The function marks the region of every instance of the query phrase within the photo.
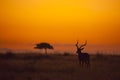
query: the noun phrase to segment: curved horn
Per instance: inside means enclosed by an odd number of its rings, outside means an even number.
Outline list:
[[[84,44],[79,47],[81,48],[83,47],[86,46],[87,42],[87,39]]]
[[[79,48],[78,44],[79,46],[79,44],[77,40],[76,47]]]

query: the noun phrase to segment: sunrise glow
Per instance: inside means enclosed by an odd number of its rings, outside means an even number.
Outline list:
[[[86,39],[88,41],[88,45],[87,50],[97,51],[98,49],[99,48],[95,49],[96,46],[98,47],[101,46],[101,48],[108,47],[113,47],[109,49],[112,51],[118,51],[120,47],[120,37],[119,39],[120,33],[120,1],[118,0],[1,0],[0,3],[0,48],[19,49],[32,49],[34,45],[35,44],[39,42],[48,42],[54,45],[55,49],[63,50],[66,48],[67,51],[73,49],[74,52],[74,45],[78,39],[82,44]],[[95,47],[91,47],[91,45],[94,45]]]

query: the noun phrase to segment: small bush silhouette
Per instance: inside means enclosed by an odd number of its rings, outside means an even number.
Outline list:
[[[7,58],[13,58],[15,55],[13,52],[9,51],[7,53],[6,51],[5,58],[9,59]]]
[[[62,55],[65,56],[69,56],[71,54],[67,52],[66,52]]]
[[[104,60],[108,58],[103,54],[99,52],[98,51],[95,55],[94,60]]]

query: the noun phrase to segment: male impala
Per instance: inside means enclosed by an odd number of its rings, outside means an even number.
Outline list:
[[[90,65],[90,55],[87,53],[82,53],[82,51],[84,48],[85,45],[86,47],[87,41],[82,45],[79,47],[79,45],[78,40],[76,44],[77,52],[75,53],[78,53],[79,64],[82,66],[85,64],[88,68]]]

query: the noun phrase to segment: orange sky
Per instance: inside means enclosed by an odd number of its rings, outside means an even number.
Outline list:
[[[16,48],[16,44],[17,46],[21,45],[25,47],[24,48],[28,47],[23,45],[37,44],[36,43],[45,41],[54,44],[75,44],[76,40],[83,42],[87,40],[89,44],[94,45],[112,46],[120,46],[120,37],[119,39],[120,33],[120,1],[118,0],[0,0],[0,48]],[[22,48],[24,47],[20,47],[18,48]],[[28,46],[31,47],[33,46]]]

